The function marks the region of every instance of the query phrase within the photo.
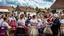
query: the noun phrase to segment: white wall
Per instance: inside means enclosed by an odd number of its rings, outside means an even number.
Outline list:
[[[29,16],[36,15],[36,12],[26,12],[27,16],[29,14],[31,15]]]
[[[57,9],[56,12],[60,12],[58,13],[62,12],[62,9]]]
[[[26,12],[27,16],[29,14],[31,15],[29,16],[36,15],[36,12]],[[24,12],[20,12],[19,16],[22,14],[24,14]],[[17,10],[16,12],[13,12],[17,14],[15,15],[18,15],[17,12],[18,14]]]

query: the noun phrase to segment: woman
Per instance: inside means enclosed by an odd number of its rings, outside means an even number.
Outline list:
[[[43,32],[44,35],[47,36],[52,36],[53,32],[52,34],[51,28],[50,28],[52,24],[52,19],[50,15],[48,19],[47,17],[47,19],[44,23],[46,27],[45,28]]]
[[[63,16],[60,22],[61,23],[60,30],[61,34],[60,32],[60,36],[64,36],[64,18]]]
[[[58,17],[59,17],[58,14],[54,14],[54,18],[53,25],[51,27],[52,33],[53,31],[53,36],[57,36],[58,34],[58,32],[60,28],[60,21]]]
[[[3,19],[1,14],[0,16],[0,30],[1,28],[1,24],[2,24],[4,20]]]
[[[2,18],[4,19],[3,23],[1,24],[0,35],[1,36],[10,36],[8,29],[10,29],[11,28],[8,23],[8,21],[6,17]]]
[[[25,24],[24,14],[22,14],[21,13],[20,18],[17,23],[17,24],[16,28],[17,27],[16,31],[15,36],[24,36],[25,34],[25,29],[24,28],[26,27]]]
[[[43,24],[41,19],[38,19],[38,26],[39,36],[42,36],[43,35],[43,31],[45,27],[44,28],[44,24]]]
[[[13,16],[9,18],[10,26],[12,27],[11,30],[13,33],[15,32],[16,28],[16,17],[15,19],[14,14],[11,15]]]
[[[29,36],[38,36],[39,33],[38,32],[37,26],[38,24],[36,17],[36,15],[33,15],[31,20],[30,21],[30,27],[28,31],[29,32]]]

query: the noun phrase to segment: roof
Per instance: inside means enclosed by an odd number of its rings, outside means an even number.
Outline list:
[[[42,8],[40,8],[40,11],[44,11],[47,12],[47,10]]]
[[[0,9],[8,9],[9,12],[12,12],[13,10],[14,9],[10,6],[0,6]]]
[[[29,12],[36,12],[36,10],[34,8],[22,6],[17,6],[16,9],[16,11],[20,11]]]
[[[64,0],[56,0],[55,2],[51,7],[51,9],[64,9]]]
[[[0,9],[0,12],[9,12],[9,10],[7,9]]]

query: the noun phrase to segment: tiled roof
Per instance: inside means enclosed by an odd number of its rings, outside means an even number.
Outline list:
[[[36,12],[36,10],[34,8],[22,6],[19,6],[15,9],[18,10],[19,8],[20,11],[29,12]]]
[[[14,9],[10,6],[0,6],[0,9],[8,9],[8,11],[12,12],[13,10]]]
[[[55,2],[51,7],[51,9],[64,9],[64,0],[56,0]]]
[[[42,8],[40,8],[40,11],[44,11],[46,12],[48,11]]]

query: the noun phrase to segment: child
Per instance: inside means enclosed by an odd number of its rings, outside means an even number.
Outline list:
[[[9,32],[8,34],[7,29],[10,29],[11,28],[7,22],[8,22],[7,18],[6,17],[2,18],[4,19],[3,23],[1,24],[0,35],[1,36],[9,36]]]

